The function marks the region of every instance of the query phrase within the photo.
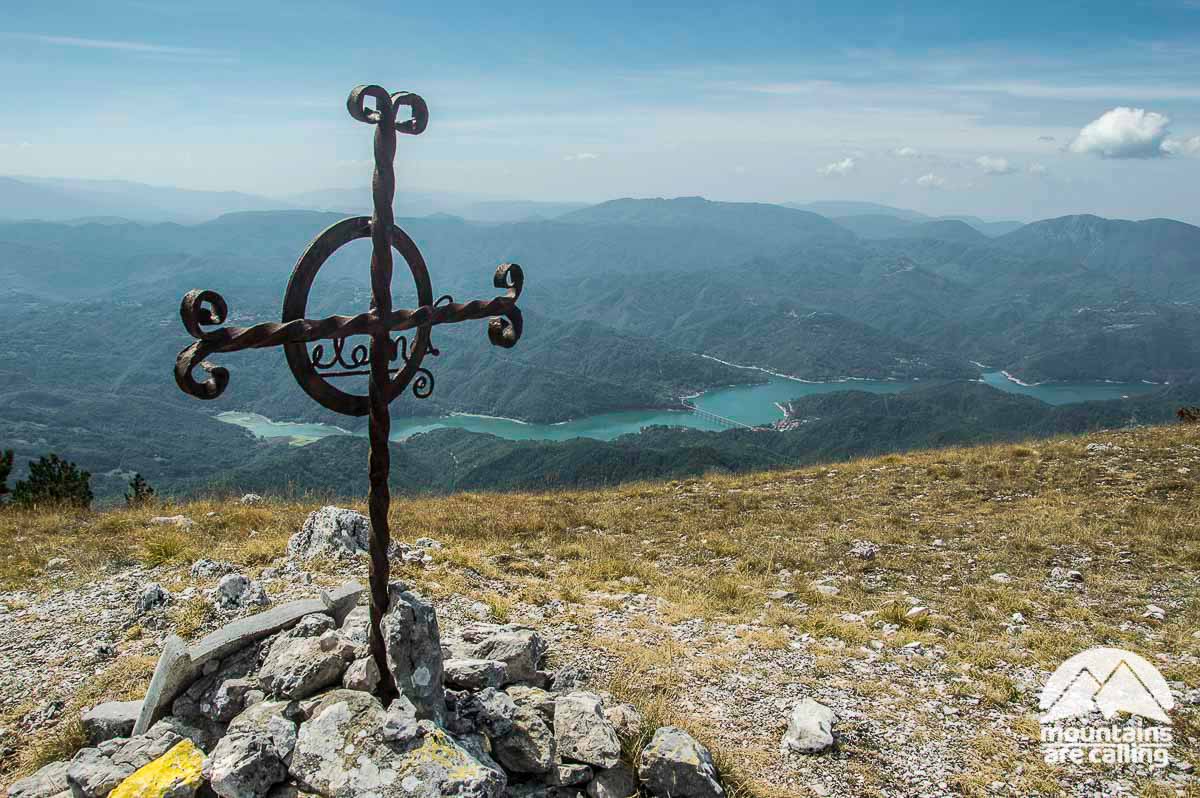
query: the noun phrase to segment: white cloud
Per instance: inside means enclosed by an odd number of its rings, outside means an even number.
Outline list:
[[[1049,175],[1049,170],[1043,164],[1037,163],[1032,163],[1026,169],[1027,173],[1033,176],[1042,177]]]
[[[856,169],[857,165],[856,159],[852,157],[847,157],[841,160],[831,163],[818,169],[818,173],[825,176],[842,176],[848,174]]]
[[[595,160],[599,157],[597,154],[589,152],[581,152],[579,153],[571,154],[563,157],[565,161],[586,161]]]
[[[1200,135],[1185,139],[1168,139],[1164,141],[1162,147],[1165,152],[1174,155],[1200,155]]]
[[[913,147],[905,146],[894,149],[892,153],[894,156],[902,158],[915,158],[920,157],[921,153]]]
[[[945,179],[933,173],[929,173],[918,178],[916,182],[918,186],[924,188],[935,189],[944,187],[946,183]]]
[[[987,175],[1006,175],[1015,171],[1006,158],[988,156],[984,155],[977,158],[975,162]]]
[[[1169,151],[1163,146],[1167,137],[1170,119],[1164,115],[1138,108],[1118,107],[1108,111],[1082,129],[1069,147],[1072,152],[1116,159],[1161,157]]]

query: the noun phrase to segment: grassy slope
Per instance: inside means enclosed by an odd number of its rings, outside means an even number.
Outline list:
[[[560,599],[578,629],[566,647],[601,651],[591,658],[621,677],[611,688],[648,709],[653,718],[677,721],[710,743],[749,795],[798,794],[775,749],[782,729],[680,708],[679,699],[763,661],[801,659],[806,667],[785,677],[807,689],[833,689],[861,713],[842,720],[839,753],[812,762],[819,772],[868,796],[893,790],[886,742],[872,738],[869,721],[874,712],[912,718],[931,688],[983,725],[998,712],[1008,717],[1002,732],[953,733],[954,790],[981,795],[992,780],[1006,780],[1019,795],[1055,794],[1062,775],[1042,765],[1036,750],[1036,691],[1051,669],[1078,650],[1105,643],[1138,651],[1157,663],[1167,679],[1200,687],[1194,632],[1200,627],[1195,574],[1200,566],[1200,427],[1166,426],[1033,442],[893,455],[795,471],[625,486],[601,491],[540,494],[466,494],[393,503],[392,521],[407,540],[427,534],[447,544],[433,570],[399,572],[435,598],[458,594],[486,601],[498,617],[519,620],[534,606]],[[69,580],[82,581],[124,561],[158,565],[167,584],[200,555],[238,561],[252,573],[275,559],[312,505],[303,502],[246,507],[199,502],[176,507],[94,514],[0,512],[0,586],[29,589],[53,556],[71,559]],[[658,612],[628,620],[616,630],[600,621],[632,586],[661,600]],[[61,731],[22,740],[2,770],[23,770],[66,745]],[[1195,708],[1176,711],[1176,753],[1192,758],[1200,742]],[[717,640],[679,644],[671,633],[674,623],[698,618],[729,633]],[[876,679],[853,670],[871,640],[883,640],[880,662],[896,667]],[[192,533],[145,525],[147,517],[165,512],[184,512],[199,522]],[[145,668],[131,682],[102,675],[86,698],[132,692]],[[1083,570],[1086,580],[1073,590],[1053,585],[1049,572],[1054,566]],[[855,560],[847,550],[859,538],[882,547],[874,561]],[[906,624],[902,617],[913,596],[932,609],[929,620]],[[911,640],[945,651],[937,657],[902,657],[899,648]],[[799,603],[770,603],[764,594],[781,587],[796,591]],[[871,624],[880,618],[901,623],[900,632],[885,639]],[[830,598],[811,589],[818,577],[839,585],[840,594]],[[938,716],[920,733],[934,741],[949,733]],[[1165,623],[1142,618],[1151,602],[1167,609]],[[1023,630],[1005,628],[1014,611],[1029,619]],[[1032,693],[1018,687],[1019,674],[1035,675]],[[1167,795],[1158,785],[1141,780],[1142,794]],[[843,615],[879,612],[864,625]],[[1120,448],[1087,452],[1093,442],[1113,443]],[[1005,585],[988,578],[999,571],[1012,576]]]

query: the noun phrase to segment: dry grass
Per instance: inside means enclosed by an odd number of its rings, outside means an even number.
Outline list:
[[[644,592],[660,598],[665,621],[699,618],[756,627],[740,644],[766,651],[779,650],[801,633],[855,647],[879,636],[869,624],[842,619],[851,612],[901,626],[888,646],[914,641],[941,646],[966,681],[952,688],[994,707],[1011,706],[1018,696],[1009,674],[1015,667],[1048,670],[1083,647],[1106,644],[1166,655],[1164,677],[1198,685],[1200,669],[1180,656],[1195,649],[1200,613],[1195,575],[1200,563],[1200,427],[1170,426],[1092,436],[888,456],[796,471],[632,485],[605,490],[507,494],[471,494],[393,501],[393,522],[409,539],[430,535],[446,544],[434,573],[404,575],[433,582],[431,594],[462,593],[487,604],[495,618],[518,620],[521,606],[559,598],[572,607],[604,601],[588,594]],[[251,507],[203,501],[176,507],[91,513],[0,513],[0,585],[26,588],[52,557],[67,557],[75,579],[130,560],[181,567],[201,555],[236,561],[252,570],[278,556],[312,505],[275,502]],[[626,639],[598,637],[592,642],[618,661],[622,678],[613,686],[646,710],[649,724],[668,718],[708,740],[736,778],[738,794],[772,796],[772,786],[757,777],[762,749],[729,744],[700,717],[683,717],[670,709],[683,686],[670,646],[645,647]],[[1015,762],[1036,761],[1012,745],[989,748],[982,738],[969,746],[983,773],[1005,773]],[[146,525],[150,515],[183,513],[199,522],[190,532]],[[1050,584],[1053,567],[1083,570],[1085,581],[1067,590]],[[881,546],[874,561],[853,559],[848,547],[860,538]],[[814,664],[815,675],[840,669],[844,655],[832,648]],[[1019,787],[1038,795],[1049,776],[1030,766]],[[1168,608],[1167,620],[1148,627],[1141,614],[1150,602]],[[1182,724],[1176,745],[1187,751],[1200,744],[1194,725]],[[795,603],[767,603],[765,593],[782,587],[796,592]],[[914,596],[932,610],[927,620],[904,618]],[[1091,441],[1115,442],[1121,450],[1089,455],[1084,446]],[[882,790],[871,767],[862,767],[863,793]],[[836,597],[812,590],[817,579],[838,585]],[[987,782],[964,776],[959,788],[972,794]],[[1024,630],[1006,629],[1016,611],[1030,621]],[[192,609],[184,607],[177,622],[187,625]]]
[[[20,774],[31,772],[50,762],[70,757],[87,743],[80,717],[81,713],[102,701],[140,699],[154,669],[154,659],[147,657],[125,657],[118,660],[83,687],[75,692],[60,713],[63,719],[49,733],[36,736],[18,751],[12,772]],[[27,705],[18,707],[0,720],[6,727],[17,720],[37,703],[33,700]]]

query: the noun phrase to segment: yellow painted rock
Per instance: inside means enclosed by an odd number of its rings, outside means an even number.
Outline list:
[[[189,740],[185,739],[157,759],[142,767],[129,776],[111,792],[109,798],[193,798],[202,782],[201,768],[205,755]]]

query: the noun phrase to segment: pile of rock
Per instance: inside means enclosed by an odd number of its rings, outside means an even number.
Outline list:
[[[317,599],[284,604],[234,622],[189,647],[169,637],[144,701],[102,705],[83,715],[90,744],[68,761],[53,763],[8,788],[11,798],[84,798],[217,795],[223,798],[292,798],[303,795],[336,796],[503,798],[623,798],[639,792],[674,798],[718,798],[725,795],[708,751],[683,731],[669,726],[655,730],[636,767],[627,757],[643,731],[638,711],[607,696],[576,689],[575,678],[542,670],[546,647],[536,630],[516,625],[473,624],[442,638],[433,606],[401,583],[393,583],[383,625],[388,673],[382,673],[367,651],[368,609],[356,606],[363,589],[355,583]],[[380,700],[394,682],[396,699]],[[356,542],[356,530],[341,540]]]

